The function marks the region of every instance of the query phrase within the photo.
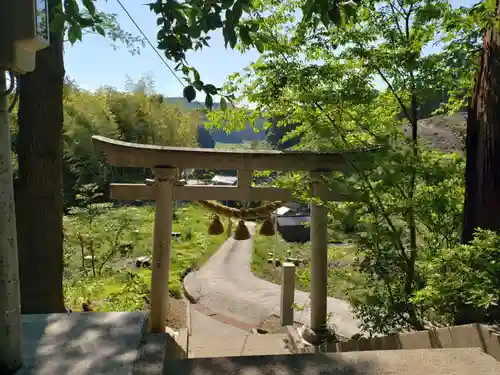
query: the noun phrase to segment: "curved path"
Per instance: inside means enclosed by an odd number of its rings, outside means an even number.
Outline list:
[[[258,278],[251,271],[250,267],[253,239],[242,241],[236,241],[230,237],[221,247],[200,269],[187,275],[184,281],[185,290],[195,301],[213,312],[244,323],[257,326],[263,323],[265,319],[274,314],[279,315],[280,297],[280,286]],[[328,298],[328,311],[332,317],[328,320],[340,335],[349,337],[359,332],[358,324],[350,310],[348,303],[342,300],[334,298]],[[295,290],[295,303],[300,306],[306,305],[303,311],[295,311],[294,320],[303,324],[309,325],[310,314],[308,293]],[[251,232],[255,232],[255,224],[247,223]]]

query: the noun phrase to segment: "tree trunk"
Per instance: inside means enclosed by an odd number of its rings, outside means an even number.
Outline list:
[[[483,47],[479,72],[468,112],[466,146],[466,169],[465,178],[466,186],[464,210],[464,223],[462,235],[462,240],[465,244],[470,241],[476,228],[490,229],[496,231],[500,230],[500,65],[498,61],[500,57],[500,34],[498,29],[493,26],[484,34]],[[496,1],[497,13],[500,15],[499,0]]]
[[[22,313],[45,313],[65,311],[63,295],[63,245],[62,216],[63,212],[62,179],[63,83],[64,75],[62,32],[50,33],[51,43],[49,47],[37,53],[36,60],[36,68],[34,72],[21,76],[20,82],[19,131],[17,141],[17,149],[19,168],[18,178],[15,183],[15,190],[21,290]],[[49,0],[49,12],[62,3],[60,0]]]

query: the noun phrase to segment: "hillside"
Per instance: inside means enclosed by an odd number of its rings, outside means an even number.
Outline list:
[[[461,112],[452,116],[440,115],[427,118],[419,121],[419,134],[422,141],[431,146],[438,148],[444,152],[462,152],[464,143],[466,126],[466,112]],[[258,132],[255,132],[250,123],[245,130],[230,133],[226,133],[223,129],[217,130],[209,130],[217,143],[240,143],[252,141],[260,141],[265,139],[266,135],[263,129],[265,119],[259,119],[257,126]],[[188,103],[184,98],[178,97],[173,98],[167,98],[168,102],[181,105],[189,109],[202,109],[205,105],[195,102]],[[407,137],[412,133],[408,126],[404,130]],[[214,103],[214,108],[219,108],[219,103]]]
[[[421,120],[418,123],[418,130],[421,140],[430,146],[438,148],[444,152],[463,152],[466,130],[466,113],[462,112],[451,116],[440,115]],[[406,126],[405,131],[406,136],[410,136],[411,130]]]
[[[255,128],[250,124],[247,125],[246,129],[239,131],[228,133],[222,129],[213,129],[209,130],[216,143],[239,143],[265,140],[266,136],[264,128],[265,119],[259,119],[256,124]],[[181,105],[190,110],[197,109],[203,109],[204,107],[203,103],[194,102],[188,103],[183,97],[173,97],[171,98],[166,98],[166,101],[173,104]],[[214,103],[213,105],[214,109],[219,109],[219,103]]]

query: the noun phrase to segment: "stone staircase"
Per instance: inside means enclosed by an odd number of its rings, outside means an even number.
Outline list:
[[[350,340],[342,343],[332,343],[319,347],[308,346],[301,338],[298,330],[293,327],[285,327],[273,334],[255,334],[214,320],[200,313],[193,313],[190,330],[191,334],[189,355],[187,359],[179,360],[169,360],[165,362],[164,374],[206,375],[290,375],[294,374],[313,375],[343,374],[356,375],[372,374],[383,375],[457,375],[475,373],[487,375],[500,374],[500,336],[489,327],[478,325],[471,325],[432,330],[371,339]]]
[[[173,333],[151,334],[147,332],[147,313],[79,313],[23,316],[23,336],[24,366],[16,375],[159,375],[163,374],[202,375],[286,375],[291,374],[314,375],[342,374],[359,375],[369,374],[386,375],[456,375],[476,373],[483,375],[500,374],[500,335],[489,327],[478,325],[469,325],[370,339],[352,340],[341,343],[332,343],[319,348],[305,346],[294,327],[284,327],[274,334],[257,334],[229,325],[198,312],[191,316],[189,327]]]
[[[223,358],[202,358],[171,361],[167,363],[165,374],[204,375],[227,375],[231,374],[246,375],[397,375],[467,375],[474,374],[489,375],[500,374],[500,363],[477,348],[463,348],[461,349],[437,349],[353,352],[318,354],[277,355],[259,356],[246,356]]]
[[[292,354],[292,348],[288,345],[289,336],[288,331],[276,334],[260,334],[238,328],[207,316],[193,309],[191,312],[191,320],[188,358],[204,358],[227,357],[261,355],[272,354],[276,355],[281,354]]]

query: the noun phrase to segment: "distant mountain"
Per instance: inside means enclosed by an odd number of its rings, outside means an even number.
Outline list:
[[[248,124],[245,130],[227,133],[222,129],[209,129],[209,131],[216,143],[241,143],[255,141],[261,141],[266,139],[266,134],[264,129],[265,119],[260,118],[256,121],[255,128]],[[182,106],[189,110],[198,109],[203,109],[204,105],[197,102],[187,102],[187,100],[181,97],[170,97],[165,100],[171,104]],[[213,103],[213,109],[220,109],[220,103]],[[203,123],[199,125],[203,128]],[[204,122],[207,120],[204,117]]]

